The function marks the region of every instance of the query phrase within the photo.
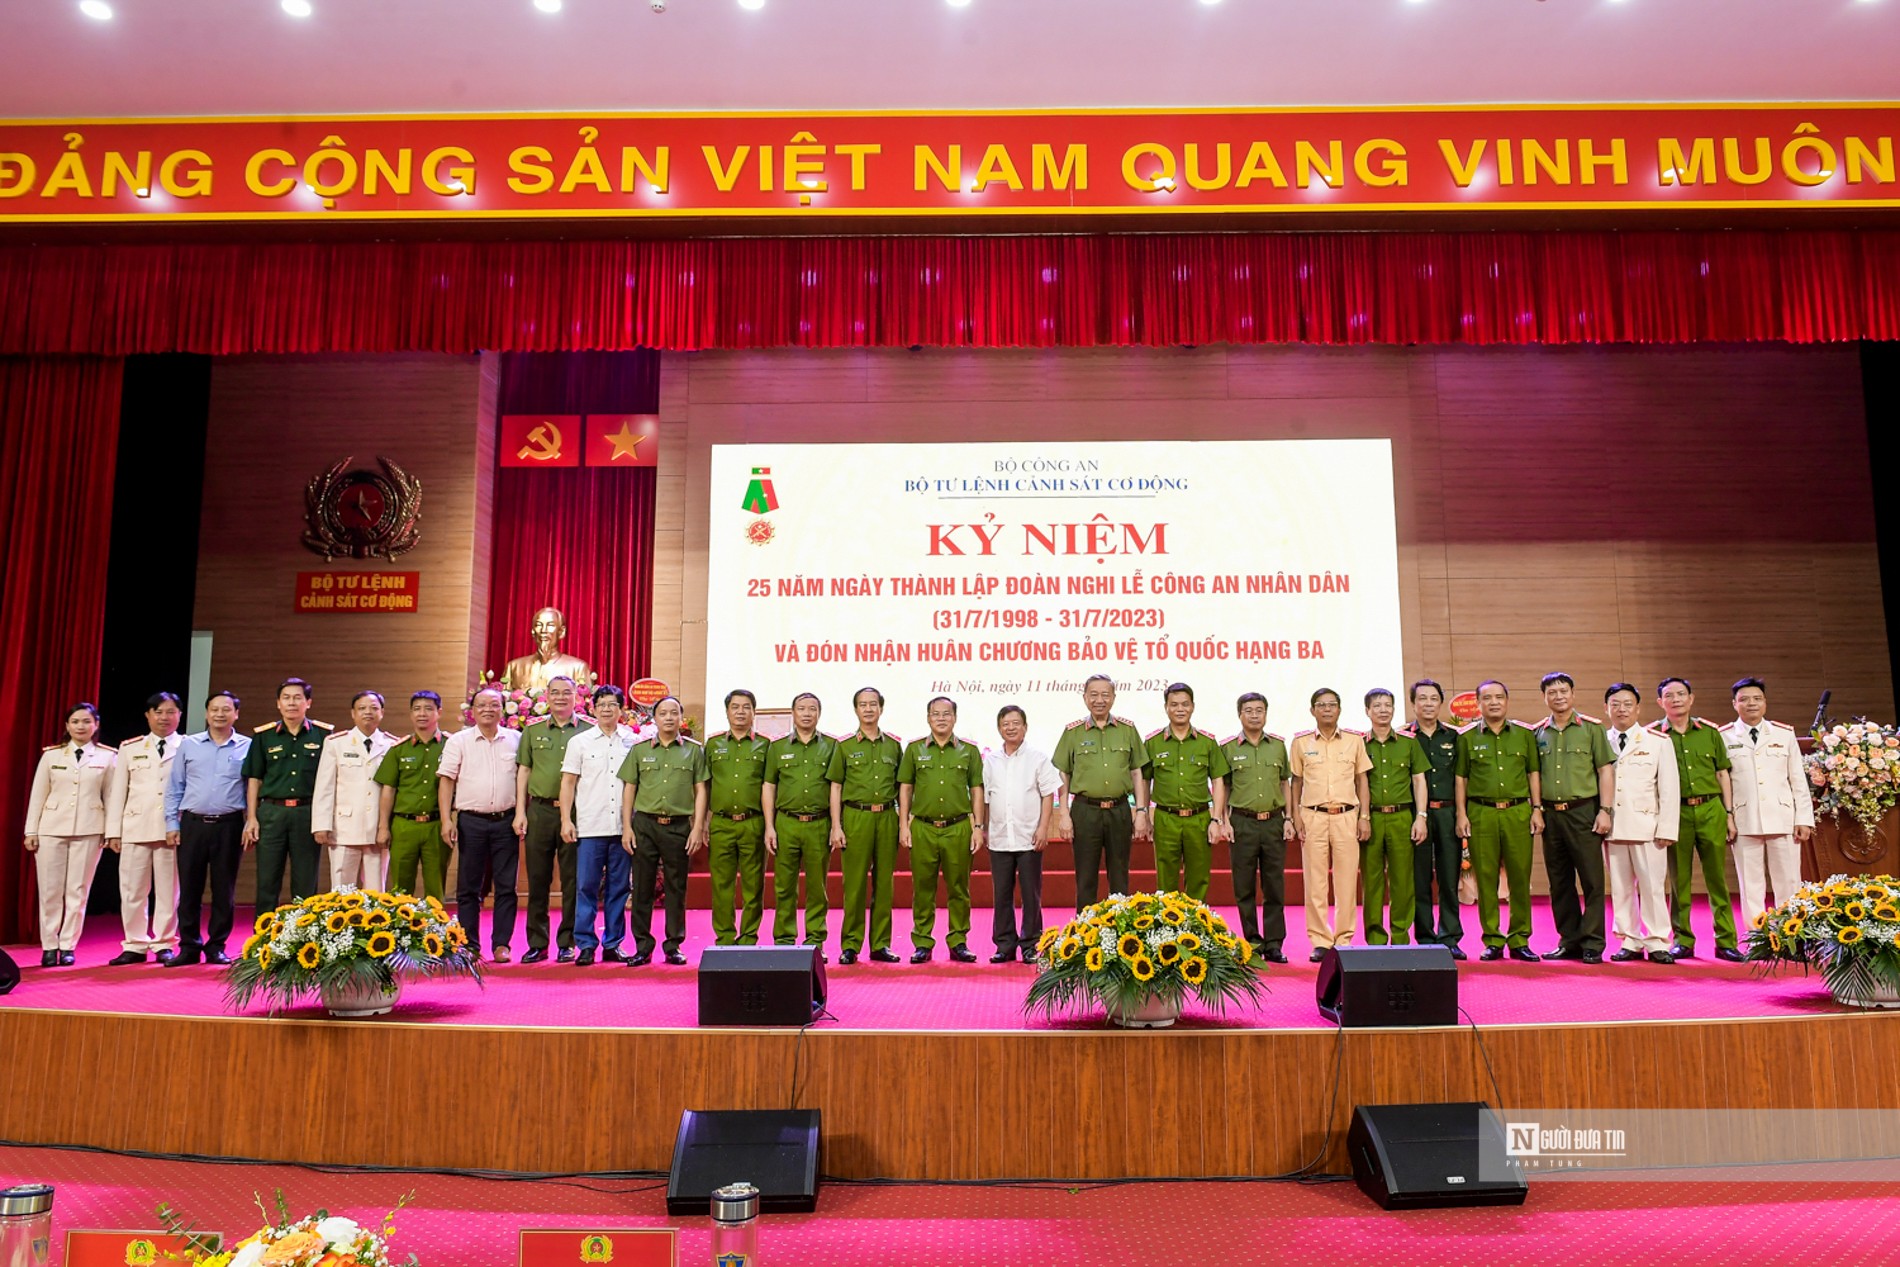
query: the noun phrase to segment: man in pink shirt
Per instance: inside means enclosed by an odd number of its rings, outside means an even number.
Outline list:
[[[520,843],[514,828],[516,796],[516,763],[520,734],[500,726],[504,700],[499,690],[484,688],[472,701],[475,725],[448,737],[438,767],[439,804],[445,808],[443,838],[450,850],[459,850],[457,881],[457,916],[472,948],[481,946],[479,928],[483,893],[491,877],[496,889],[491,943],[493,962],[508,962],[517,906],[517,877]]]

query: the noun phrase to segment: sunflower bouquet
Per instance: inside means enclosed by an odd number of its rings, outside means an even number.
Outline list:
[[[223,1249],[218,1239],[199,1234],[181,1213],[166,1203],[159,1204],[158,1214],[167,1230],[185,1239],[186,1249],[181,1259],[197,1267],[397,1267],[398,1261],[411,1267],[419,1262],[413,1254],[399,1261],[392,1256],[388,1245],[395,1235],[395,1216],[415,1194],[407,1196],[381,1220],[380,1226],[365,1226],[322,1209],[301,1219],[294,1218],[281,1188],[275,1192],[275,1212],[265,1209],[261,1196],[256,1199],[266,1225],[231,1249]]]
[[[1249,941],[1231,933],[1223,919],[1206,904],[1175,891],[1162,894],[1114,895],[1081,911],[1071,923],[1045,931],[1038,944],[1035,962],[1039,970],[1025,1000],[1024,1011],[1050,1014],[1100,1004],[1112,1015],[1131,1016],[1152,999],[1178,1005],[1191,994],[1217,1014],[1241,1000],[1256,1001],[1263,986]]]
[[[1866,1001],[1877,993],[1900,994],[1900,880],[1888,875],[1870,876],[1836,874],[1826,880],[1802,886],[1787,901],[1756,918],[1748,935],[1748,959],[1768,966],[1770,972],[1782,964],[1795,963],[1819,969],[1837,998],[1850,1001]]]
[[[465,933],[435,898],[368,890],[347,889],[319,894],[259,915],[241,953],[225,974],[227,998],[233,1007],[244,1007],[261,993],[276,1007],[289,1006],[303,995],[354,985],[393,994],[400,979],[463,976],[480,981],[480,959],[467,945]]]

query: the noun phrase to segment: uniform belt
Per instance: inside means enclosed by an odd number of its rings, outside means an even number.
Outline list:
[[[1093,808],[1105,810],[1126,807],[1127,803],[1126,798],[1100,798],[1084,796],[1077,796],[1072,798],[1075,804],[1088,806]]]
[[[761,810],[743,810],[719,812],[714,816],[727,821],[738,822],[748,821],[753,818],[761,816]]]
[[[1356,807],[1351,805],[1312,805],[1302,807],[1310,811],[1332,815],[1345,814],[1353,811]]]
[[[1680,802],[1684,805],[1695,806],[1718,799],[1719,793],[1706,795],[1682,797]]]
[[[548,797],[536,795],[530,795],[529,799],[532,802],[558,807],[559,803],[559,797]]]
[[[181,818],[188,818],[201,823],[213,823],[229,817],[236,817],[242,812],[237,810],[221,812],[216,814],[204,814],[193,811],[187,811],[181,810]]]
[[[1370,811],[1375,814],[1394,814],[1413,811],[1413,805],[1409,802],[1404,804],[1386,805],[1374,805],[1370,807]]]
[[[863,812],[876,813],[883,813],[895,807],[889,802],[868,803],[849,801],[842,801],[844,807]]]
[[[513,810],[481,811],[464,809],[457,811],[458,814],[470,816],[487,821],[494,822],[512,821],[513,815]]]
[[[1187,818],[1209,811],[1209,806],[1205,805],[1197,806],[1167,806],[1156,803],[1151,808],[1155,811],[1172,816]]]
[[[419,823],[428,823],[438,821],[440,816],[438,812],[430,812],[423,814],[397,814],[392,816],[398,820]]]
[[[1284,811],[1280,809],[1267,810],[1263,811],[1241,808],[1230,809],[1230,814],[1260,821],[1266,821],[1279,816]]]
[[[1426,803],[1429,809],[1439,809],[1452,807],[1453,802],[1448,800],[1431,800]]]
[[[971,814],[967,812],[957,815],[939,818],[930,818],[918,815],[912,815],[913,822],[920,822],[937,829],[945,828],[959,824],[971,818]]]
[[[1528,796],[1523,798],[1501,799],[1481,799],[1475,802],[1480,806],[1496,810],[1501,810],[1513,808],[1528,802]]]
[[[655,814],[644,811],[639,811],[636,816],[645,818],[660,826],[669,826],[690,820],[691,814]]]
[[[264,803],[291,808],[307,806],[310,802],[309,798],[267,798],[261,798]]]
[[[1556,812],[1565,812],[1572,808],[1595,802],[1597,798],[1593,797],[1586,797],[1563,801],[1544,801],[1542,807],[1543,809]]]
[[[828,813],[798,813],[789,811],[777,810],[779,816],[786,817],[801,823],[808,823],[828,820]]]

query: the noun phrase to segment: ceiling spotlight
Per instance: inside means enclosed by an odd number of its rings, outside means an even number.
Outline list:
[[[113,12],[109,4],[102,0],[80,0],[79,9],[84,16],[97,21],[110,21],[113,17]]]
[[[313,6],[310,0],[280,0],[280,6],[285,13],[296,18],[309,18],[313,12]]]
[[[961,8],[970,6],[971,0],[946,0],[946,3],[953,7]]]
[[[543,13],[558,13],[562,7],[562,0],[533,0],[534,7]]]
[[[754,11],[761,10],[764,6],[765,0],[738,0],[741,8]]]
[[[1203,5],[1210,6],[1219,4],[1222,0],[1199,0]]]

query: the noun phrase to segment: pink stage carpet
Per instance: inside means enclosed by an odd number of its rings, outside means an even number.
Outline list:
[[[1883,1267],[1900,1255],[1900,1233],[1893,1221],[1900,1167],[1874,1163],[1676,1173],[1623,1181],[1537,1180],[1524,1207],[1386,1213],[1350,1184],[1142,1183],[1071,1188],[826,1185],[816,1215],[768,1215],[761,1222],[760,1261],[773,1267],[996,1267],[1129,1267],[1148,1263],[1265,1264],[1511,1264],[1515,1267],[1592,1267],[1606,1263],[1783,1267],[1792,1262]],[[251,1197],[280,1187],[299,1213],[320,1207],[371,1224],[412,1189],[417,1197],[397,1219],[396,1256],[416,1255],[424,1267],[501,1267],[514,1262],[519,1229],[677,1227],[681,1267],[710,1261],[707,1219],[667,1217],[661,1187],[650,1181],[519,1181],[410,1174],[316,1173],[302,1168],[157,1161],[44,1149],[0,1148],[0,1182],[44,1181],[56,1186],[54,1264],[67,1228],[150,1228],[160,1199],[182,1206],[203,1228],[247,1236],[258,1224]]]
[[[1477,962],[1478,937],[1468,931],[1464,947],[1474,958],[1460,965],[1460,1000],[1476,1022],[1489,1025],[1744,1018],[1839,1011],[1819,977],[1794,972],[1764,978],[1751,966],[1716,961],[1708,907],[1697,901],[1698,959],[1676,965]],[[387,1020],[497,1026],[668,1028],[696,1025],[696,968],[657,965],[635,970],[610,964],[581,969],[551,961],[535,965],[491,965],[484,989],[467,982],[424,983],[407,987],[401,1008]],[[1048,1027],[1049,1021],[1025,1019],[1019,1005],[1035,970],[1026,965],[991,966],[987,911],[979,913],[969,946],[985,961],[974,965],[950,964],[941,941],[931,965],[839,965],[835,911],[829,964],[830,1008],[840,1027],[877,1030],[1002,1030]],[[35,947],[12,947],[24,970],[24,982],[0,1006],[186,1016],[226,1015],[219,972],[209,967],[105,966],[119,950],[117,917],[91,919],[74,968],[40,969]],[[1324,1023],[1314,1007],[1314,967],[1303,934],[1295,933],[1284,946],[1291,962],[1265,974],[1270,991],[1258,1008],[1228,1014],[1225,1024],[1253,1027],[1309,1027]],[[685,951],[693,960],[712,941],[707,911],[691,911]],[[1537,904],[1532,948],[1555,947],[1547,908]],[[909,955],[907,918],[900,913],[895,952]],[[1191,1010],[1183,1026],[1224,1023]],[[313,1005],[286,1013],[294,1017],[319,1016]],[[1099,1025],[1096,1017],[1056,1025]],[[515,954],[526,948],[517,930]],[[261,1004],[247,1014],[267,1015]]]

